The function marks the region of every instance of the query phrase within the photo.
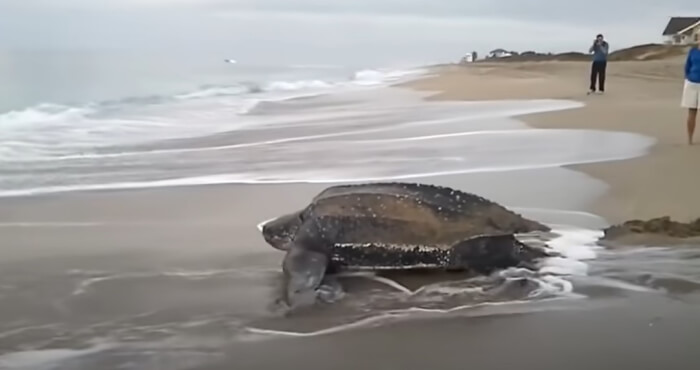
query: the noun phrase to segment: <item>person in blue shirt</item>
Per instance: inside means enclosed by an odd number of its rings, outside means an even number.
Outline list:
[[[598,34],[592,45],[589,49],[589,53],[593,53],[593,60],[591,70],[589,94],[596,92],[596,79],[598,82],[598,90],[603,94],[605,90],[605,84],[607,61],[609,50],[609,44],[604,39],[603,34]]]
[[[689,50],[685,64],[685,78],[681,106],[688,109],[687,126],[688,141],[689,145],[693,145],[693,137],[695,129],[698,109],[700,105],[700,41]]]

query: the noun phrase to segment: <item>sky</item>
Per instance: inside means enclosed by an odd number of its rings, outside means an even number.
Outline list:
[[[0,5],[0,49],[115,50],[166,53],[218,53],[227,57],[256,59],[289,58],[305,61],[321,61],[343,58],[373,57],[377,59],[436,62],[457,60],[465,53],[475,50],[482,54],[496,48],[560,52],[574,50],[585,51],[596,34],[603,33],[614,49],[641,43],[661,42],[661,33],[671,15],[700,16],[700,1],[692,0],[431,0],[1,0]]]

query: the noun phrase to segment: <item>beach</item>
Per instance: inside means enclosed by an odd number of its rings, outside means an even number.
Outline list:
[[[402,82],[396,87],[358,88],[333,95],[316,92],[300,98],[268,100],[241,114],[247,126],[233,130],[217,128],[200,137],[178,137],[156,142],[122,143],[85,153],[64,148],[28,163],[40,174],[63,171],[64,176],[30,177],[12,161],[4,172],[17,178],[2,184],[0,203],[0,369],[272,369],[294,366],[310,369],[401,368],[552,369],[687,368],[700,363],[693,346],[700,338],[700,256],[695,246],[629,246],[618,251],[595,246],[602,227],[632,219],[667,215],[682,221],[697,217],[695,191],[697,146],[686,146],[684,112],[679,106],[682,78],[681,60],[610,63],[606,95],[587,95],[588,62],[488,63],[431,68],[429,76]],[[496,294],[474,294],[474,285],[459,285],[447,295],[438,283],[434,294],[405,296],[379,284],[366,287],[367,281],[348,283],[351,299],[313,315],[290,320],[270,314],[279,279],[282,254],[265,243],[258,228],[260,223],[305,206],[314,195],[332,184],[383,180],[425,182],[475,192],[555,227],[565,256],[532,275],[514,270],[510,280],[500,276],[478,289],[495,286]],[[202,119],[231,108],[220,95],[214,100],[185,101],[211,110]],[[160,112],[158,105],[140,109]]]
[[[689,221],[698,217],[695,211],[700,204],[700,198],[694,197],[698,177],[696,158],[697,146],[688,147],[685,126],[687,111],[680,107],[683,78],[683,57],[668,60],[611,62],[609,66],[605,95],[586,95],[590,65],[582,62],[547,62],[479,63],[462,67],[444,67],[436,77],[412,83],[413,88],[440,92],[434,99],[460,99],[475,100],[508,99],[575,99],[584,102],[585,106],[578,109],[547,113],[521,116],[530,126],[538,128],[563,128],[634,132],[653,138],[657,141],[648,155],[624,161],[570,166],[603,181],[609,186],[608,191],[587,209],[602,216],[614,224],[633,219],[646,219],[663,216],[670,216],[681,221]],[[479,86],[475,90],[462,86]]]

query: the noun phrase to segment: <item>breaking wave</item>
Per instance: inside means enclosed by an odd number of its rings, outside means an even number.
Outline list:
[[[381,86],[424,73],[420,70],[398,71],[362,70],[348,77],[334,80],[307,79],[260,82],[242,82],[230,85],[205,85],[195,90],[167,96],[130,97],[119,100],[73,105],[45,103],[0,114],[0,162],[14,159],[43,157],[63,153],[61,149],[66,147],[90,149],[97,147],[128,144],[200,136],[233,130],[245,126],[241,118],[255,110],[261,103],[274,102],[344,90]]]

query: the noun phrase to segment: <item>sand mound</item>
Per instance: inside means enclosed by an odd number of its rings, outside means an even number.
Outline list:
[[[671,58],[685,54],[688,50],[688,46],[681,46],[657,44],[644,44],[611,52],[608,59],[612,61],[657,60]]]
[[[667,244],[676,242],[696,244],[699,240],[700,236],[700,218],[687,223],[674,221],[670,217],[666,216],[647,220],[632,220],[606,228],[602,240],[615,243],[630,244],[653,244],[660,243]]]

